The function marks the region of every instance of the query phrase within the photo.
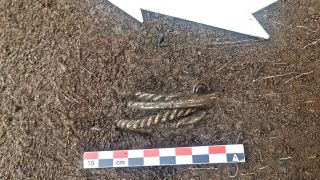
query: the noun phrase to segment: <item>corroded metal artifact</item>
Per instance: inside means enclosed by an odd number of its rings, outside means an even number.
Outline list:
[[[187,108],[189,109],[180,109],[168,110],[163,112],[157,113],[159,114],[149,116],[141,119],[135,120],[120,120],[116,121],[116,126],[120,128],[126,129],[130,129],[134,130],[136,129],[150,127],[150,126],[166,122],[177,118],[184,117],[189,115],[195,111],[195,109]]]
[[[177,100],[168,101],[158,102],[134,102],[130,101],[128,104],[128,106],[129,108],[138,109],[148,110],[153,109],[167,109],[184,108],[199,107],[208,105],[212,103],[217,97],[215,93],[211,93],[213,94],[210,94],[199,96],[188,98],[181,99]]]
[[[145,129],[150,127],[154,125],[158,125],[164,123],[168,121],[177,120],[176,127],[183,125],[193,124],[201,120],[206,116],[207,112],[201,111],[196,112],[197,108],[206,106],[211,104],[217,99],[217,95],[215,93],[211,93],[203,95],[203,90],[209,90],[208,86],[202,84],[200,85],[198,84],[193,87],[192,93],[185,93],[163,94],[159,94],[147,93],[139,92],[135,94],[138,100],[142,100],[144,102],[137,102],[131,101],[127,103],[128,108],[144,110],[163,110],[155,115],[148,116],[140,119],[134,120],[126,120],[122,119],[115,121],[116,126],[123,129],[134,130]]]

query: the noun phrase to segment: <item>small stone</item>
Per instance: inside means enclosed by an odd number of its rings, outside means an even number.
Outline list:
[[[68,115],[69,115],[69,118],[75,118],[75,112],[71,110]]]
[[[162,33],[158,33],[157,32],[156,37],[158,44],[160,44],[164,42],[164,34]]]

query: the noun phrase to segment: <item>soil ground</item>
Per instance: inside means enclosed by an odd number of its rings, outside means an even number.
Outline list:
[[[318,179],[320,175],[320,41],[320,0],[282,0],[256,13],[255,16],[270,35],[272,39],[264,40],[145,11],[145,23],[141,24],[108,2],[99,0],[43,0],[36,1],[0,0],[0,175],[0,179],[115,179],[119,178],[132,179],[221,179],[234,177],[240,179]],[[224,144],[244,143],[246,151],[246,163],[236,165],[232,164],[164,167],[150,167],[86,170],[82,169],[82,154],[86,151]],[[176,129],[167,124],[148,132],[136,132],[126,131],[116,128],[113,122],[120,118],[135,118],[145,115],[145,112],[133,112],[125,107],[136,91],[165,93],[189,91],[196,82],[207,82],[212,92],[217,92],[221,95],[217,102],[206,110],[211,113],[199,123]]]

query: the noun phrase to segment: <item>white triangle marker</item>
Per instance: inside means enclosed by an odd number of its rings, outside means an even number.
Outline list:
[[[233,159],[232,161],[235,162],[239,162],[239,160],[236,154],[234,154]]]
[[[143,23],[143,17],[140,9],[142,9],[191,21],[236,32],[261,38],[268,39],[269,37],[268,33],[261,26],[258,21],[254,18],[252,14],[279,0],[108,0],[112,3],[139,21]]]

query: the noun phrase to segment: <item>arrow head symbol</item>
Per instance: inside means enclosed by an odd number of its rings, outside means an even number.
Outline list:
[[[142,1],[140,0],[109,0],[109,2],[110,2],[121,9],[128,14],[134,18],[141,22],[143,22],[143,17],[141,12],[140,5],[142,5]]]
[[[142,9],[175,17],[199,23],[232,31],[266,39],[270,38],[268,34],[254,17],[252,14],[277,1],[278,0],[108,0],[113,4],[117,6],[131,16],[143,23],[143,19],[141,9]]]

